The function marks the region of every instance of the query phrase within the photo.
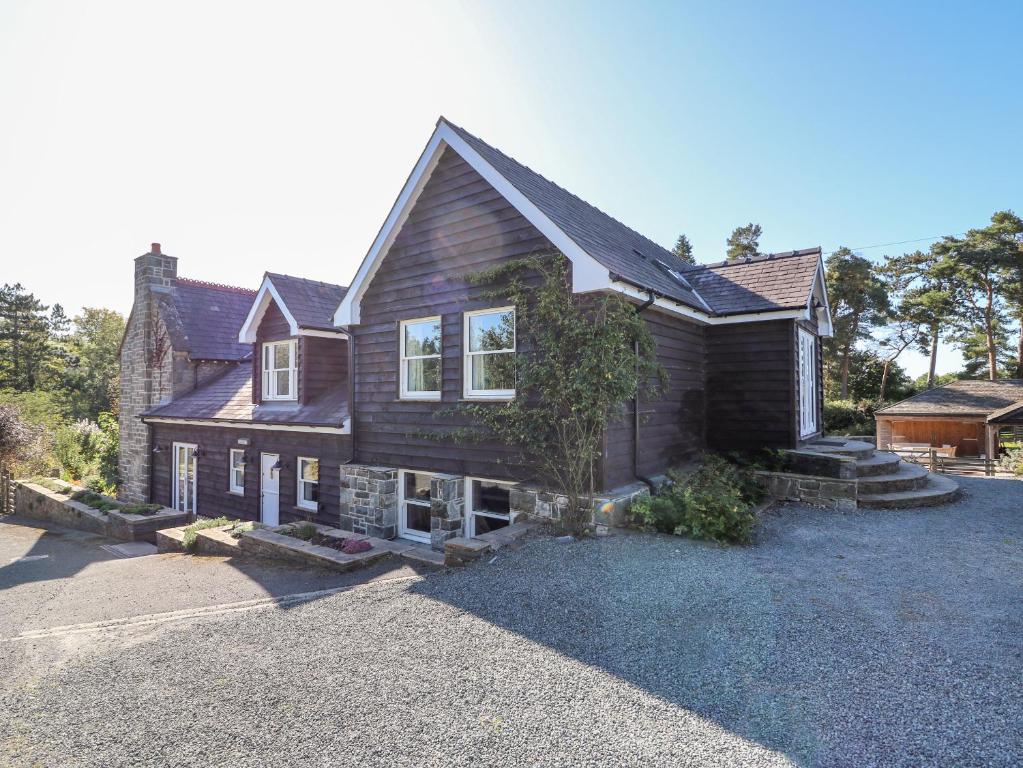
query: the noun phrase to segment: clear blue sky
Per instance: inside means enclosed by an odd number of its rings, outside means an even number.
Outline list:
[[[644,4],[507,2],[406,4],[266,3],[8,2],[0,8],[0,282],[20,281],[47,302],[130,309],[131,260],[155,239],[179,259],[182,275],[255,287],[264,268],[344,283],[350,279],[440,114],[445,115],[667,247],[684,230],[703,261],[720,260],[731,228],[752,220],[763,224],[762,250],[870,245],[956,232],[982,224],[997,209],[1023,210],[1023,44],[1023,3],[766,3]],[[863,250],[872,258],[904,247]],[[955,368],[957,360],[945,354],[940,369]]]

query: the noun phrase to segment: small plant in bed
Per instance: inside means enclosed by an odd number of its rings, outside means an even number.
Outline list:
[[[37,476],[29,479],[29,482],[47,489],[52,492],[67,496],[71,494],[72,490],[72,486],[66,482],[55,478]]]
[[[372,549],[372,545],[365,540],[349,539],[326,535],[319,532],[316,526],[307,522],[294,525],[280,532],[286,535],[303,540],[315,545],[331,548],[347,554],[354,554]]]
[[[229,531],[229,533],[233,538],[238,539],[246,532],[261,529],[267,527],[263,524],[258,522],[246,521],[234,525]]]
[[[120,512],[125,514],[142,515],[153,515],[163,507],[159,504],[129,504],[121,507]]]
[[[220,527],[235,523],[239,523],[242,521],[229,519],[226,517],[216,517],[218,518],[205,519],[197,521],[187,526],[183,530],[183,534],[182,543],[186,551],[192,551],[195,545],[197,538],[197,532],[201,530]]]
[[[79,502],[104,513],[115,510],[121,509],[121,505],[91,490],[80,490],[71,495],[71,499]]]
[[[706,455],[699,470],[684,476],[675,472],[669,473],[670,482],[655,496],[638,499],[632,506],[632,514],[642,525],[661,532],[726,543],[749,543],[756,523],[752,508],[762,497],[762,492],[756,483],[751,471],[716,455]]]

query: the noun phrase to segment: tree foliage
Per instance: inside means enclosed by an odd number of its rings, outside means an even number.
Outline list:
[[[62,387],[68,395],[71,418],[97,420],[100,414],[114,410],[112,400],[119,372],[118,348],[125,329],[125,321],[122,315],[112,310],[86,307],[74,321],[74,331],[67,340],[68,364],[62,380]]]
[[[672,251],[679,259],[687,264],[695,266],[696,263],[691,242],[685,234],[680,234]]]
[[[496,439],[517,449],[521,463],[535,469],[547,486],[569,499],[562,523],[569,530],[577,531],[589,517],[589,503],[597,489],[596,466],[601,455],[604,432],[611,420],[621,417],[623,404],[639,393],[644,397],[655,397],[666,383],[666,373],[657,362],[654,342],[646,323],[632,304],[618,294],[576,296],[570,291],[566,259],[560,254],[536,254],[467,277],[472,284],[485,287],[487,297],[516,306],[515,398],[503,404],[464,403],[458,410],[472,417],[473,427],[457,436],[480,440]]]
[[[728,260],[757,256],[759,245],[759,239],[762,234],[762,228],[760,224],[752,223],[735,228],[726,242],[727,248],[726,256]]]

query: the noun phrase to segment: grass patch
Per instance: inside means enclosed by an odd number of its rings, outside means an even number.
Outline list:
[[[79,502],[104,513],[114,510],[121,510],[121,505],[93,491],[87,490],[80,490],[71,495],[71,499]]]
[[[207,519],[198,521],[187,526],[183,530],[183,537],[182,542],[186,551],[192,551],[197,539],[197,531],[205,529],[214,528],[240,522],[239,520],[232,520],[226,517],[217,517],[219,518]]]
[[[144,515],[151,515],[162,509],[162,505],[158,504],[129,504],[121,507],[120,511],[125,514]]]
[[[55,478],[37,476],[29,479],[28,482],[41,486],[52,492],[67,496],[71,494],[72,490],[72,486],[66,482]]]

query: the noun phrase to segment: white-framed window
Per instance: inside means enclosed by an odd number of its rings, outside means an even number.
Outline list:
[[[296,341],[292,339],[263,343],[262,400],[297,400],[297,354]]]
[[[472,537],[508,526],[510,522],[510,492],[516,483],[472,477],[465,477],[465,507],[467,511],[467,536]]]
[[[434,317],[401,321],[399,330],[400,334],[400,397],[406,399],[418,399],[439,400],[441,396],[442,340],[441,317]]]
[[[399,536],[428,544],[431,540],[431,474],[409,470],[399,470],[398,481],[399,509]]]
[[[816,352],[814,335],[798,327],[799,402],[800,410],[800,436],[805,437],[818,431],[817,420],[817,395]]]
[[[515,310],[513,306],[464,313],[464,382],[463,395],[468,398],[511,398],[515,396],[515,363],[516,353]]]
[[[304,509],[313,510],[318,509],[319,495],[319,460],[314,458],[299,457],[297,461],[297,506]]]
[[[229,478],[229,492],[235,494],[244,495],[245,457],[244,449],[230,449],[230,455]]]

